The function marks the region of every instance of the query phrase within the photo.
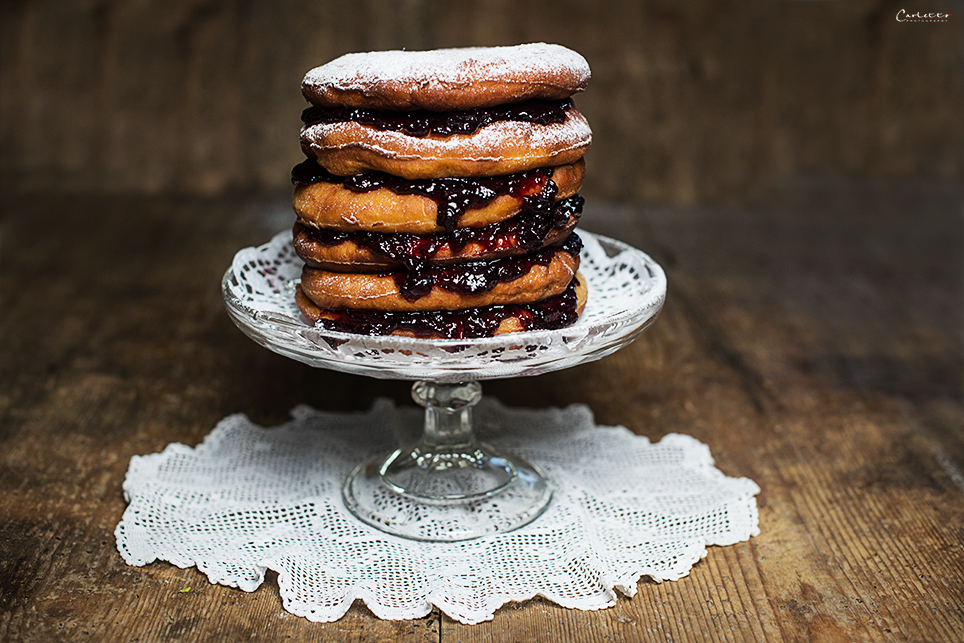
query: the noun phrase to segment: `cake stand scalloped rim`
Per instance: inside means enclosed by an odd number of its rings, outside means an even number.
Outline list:
[[[666,277],[662,268],[645,253],[621,241],[581,230],[579,234],[598,243],[611,260],[631,260],[651,281],[638,302],[591,324],[584,322],[585,314],[574,326],[550,331],[527,331],[485,338],[436,340],[406,337],[358,335],[328,330],[277,312],[256,308],[251,300],[239,297],[234,287],[238,284],[233,263],[222,278],[222,293],[229,315],[238,327],[255,342],[279,354],[316,367],[386,379],[446,381],[466,381],[535,375],[599,359],[628,344],[653,323],[661,310],[666,294]],[[591,300],[599,270],[585,271]],[[460,355],[470,348],[475,355],[483,353],[487,359]],[[254,249],[263,254],[273,241]],[[295,279],[285,285],[293,292]]]

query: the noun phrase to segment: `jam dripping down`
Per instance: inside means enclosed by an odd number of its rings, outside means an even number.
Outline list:
[[[575,289],[575,278],[567,290],[560,295],[525,305],[500,305],[456,311],[444,311],[397,313],[354,310],[323,310],[323,317],[316,323],[330,330],[367,335],[388,335],[396,331],[409,331],[420,337],[430,337],[437,336],[454,339],[492,337],[503,319],[516,316],[525,330],[554,330],[572,325],[578,318],[578,300]]]
[[[562,250],[577,258],[583,244],[578,235],[572,233],[560,248],[548,247],[526,255],[486,261],[482,260],[471,261],[447,267],[423,267],[415,271],[403,271],[391,273],[401,296],[409,301],[415,301],[428,294],[435,287],[464,295],[474,295],[489,291],[499,283],[510,282],[526,274],[536,265],[548,265],[557,251]]]
[[[528,122],[545,125],[565,122],[566,112],[574,106],[570,98],[561,101],[531,100],[519,103],[501,105],[489,108],[446,112],[436,112],[425,110],[409,111],[372,110],[346,107],[322,108],[314,106],[305,109],[301,117],[306,126],[322,123],[332,123],[350,121],[373,127],[380,130],[398,131],[413,137],[464,135],[471,135],[483,127],[497,121],[511,121]]]
[[[450,233],[436,233],[428,235],[417,235],[405,233],[390,234],[364,231],[345,232],[304,227],[305,232],[310,239],[326,246],[332,246],[349,241],[379,256],[386,258],[410,271],[417,271],[430,261],[439,250],[446,246],[454,253],[458,253],[470,243],[478,244],[484,252],[488,252],[517,247],[527,252],[542,247],[551,231],[567,224],[571,217],[580,217],[585,199],[577,195],[554,203],[550,211],[523,212],[507,220],[479,228],[460,228]]]
[[[550,211],[559,188],[551,180],[552,168],[541,168],[509,175],[489,177],[420,179],[410,180],[380,172],[368,172],[344,177],[331,174],[310,158],[292,168],[292,183],[296,186],[303,186],[322,181],[341,185],[354,192],[368,192],[384,188],[400,195],[417,195],[432,199],[437,205],[437,224],[449,233],[455,231],[460,217],[469,209],[484,207],[499,196],[507,195],[523,200],[523,209],[529,211]]]

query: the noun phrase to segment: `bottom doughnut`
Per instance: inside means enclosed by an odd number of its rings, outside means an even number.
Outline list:
[[[563,293],[534,303],[513,305],[498,305],[454,311],[390,312],[322,309],[312,302],[298,285],[295,295],[298,307],[309,320],[329,330],[366,335],[390,335],[437,339],[463,339],[478,338],[529,330],[553,330],[573,325],[584,310],[588,294],[585,278],[578,273]]]

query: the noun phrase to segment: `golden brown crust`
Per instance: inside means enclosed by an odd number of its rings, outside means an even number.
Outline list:
[[[314,322],[322,320],[334,320],[338,316],[332,311],[323,309],[319,307],[305,295],[303,289],[298,285],[295,295],[297,305],[306,318]],[[517,314],[512,314],[507,308],[506,317],[502,320],[493,335],[499,335],[516,332],[520,332],[525,330],[523,323]],[[577,273],[576,280],[577,314],[581,316],[585,308],[588,296],[587,282],[581,273]],[[416,337],[415,332],[404,330],[398,330],[391,334],[397,336]],[[425,339],[446,339],[439,335],[432,335]]]
[[[428,51],[387,51],[348,54],[306,73],[301,90],[308,101],[320,107],[344,106],[377,109],[448,111],[488,107],[531,99],[563,99],[586,88],[590,78],[589,64],[577,53],[560,45],[533,43],[506,47],[447,49]]]
[[[367,192],[355,192],[339,184],[320,181],[312,184],[297,187],[294,192],[293,207],[299,218],[309,226],[344,231],[399,232],[423,235],[445,231],[437,224],[438,206],[432,199],[418,195],[398,195],[386,187]],[[521,210],[524,196],[502,195],[483,207],[467,210],[458,220],[458,227],[481,227],[509,219]],[[578,193],[585,175],[585,162],[581,159],[573,163],[554,167],[550,178],[558,188],[557,201]]]
[[[505,175],[542,167],[573,163],[583,157],[591,144],[591,132],[587,120],[573,107],[566,112],[566,120],[562,123],[545,125],[518,121],[498,121],[491,123],[468,135],[414,137],[398,131],[384,130],[352,121],[307,125],[302,128],[301,143],[303,152],[333,174],[344,176],[370,171],[381,171],[408,179]]]
[[[433,111],[444,112],[494,107],[499,105],[521,102],[532,99],[559,100],[567,98],[584,88],[573,89],[563,81],[559,83],[546,82],[538,83],[522,80],[509,83],[477,83],[467,87],[472,90],[449,93],[436,92],[430,95],[425,92],[414,92],[407,89],[393,91],[389,89],[382,91],[382,96],[370,96],[357,91],[346,91],[335,88],[303,88],[303,94],[309,102],[321,108],[346,107],[380,110],[398,110],[411,111],[423,109]]]
[[[588,298],[588,282],[582,273],[577,271],[575,287],[577,298],[577,313],[581,316],[585,308]]]
[[[527,273],[512,281],[498,283],[489,291],[472,295],[466,295],[435,287],[426,295],[414,301],[409,301],[402,296],[391,274],[340,273],[321,270],[305,266],[302,272],[301,286],[306,295],[321,309],[350,309],[400,312],[419,311],[457,310],[501,304],[521,304],[535,302],[564,292],[578,269],[579,259],[562,250],[557,250],[548,265],[534,264]]]
[[[347,240],[329,246],[314,240],[305,226],[298,221],[293,228],[293,245],[300,258],[312,267],[336,272],[378,272],[394,268],[400,265],[389,258],[375,253],[351,240]],[[443,244],[430,256],[423,258],[427,264],[442,266],[473,260],[488,260],[518,255],[534,250],[521,247],[516,240],[509,239],[501,247],[493,249],[486,248],[482,243],[471,241],[458,251],[454,252],[448,243]],[[541,247],[560,245],[566,240],[578,223],[578,217],[574,215],[564,224],[549,231]]]

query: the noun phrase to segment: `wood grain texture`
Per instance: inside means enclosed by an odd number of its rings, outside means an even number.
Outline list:
[[[737,202],[762,195],[776,180],[801,174],[953,181],[964,181],[964,66],[960,52],[964,21],[914,25],[895,21],[900,2],[862,0],[834,3],[666,2],[662,0],[539,1],[471,0],[452,4],[413,0],[231,2],[227,0],[152,0],[141,2],[50,0],[0,2],[0,173],[4,186],[43,190],[54,179],[61,188],[86,191],[212,194],[287,186],[289,169],[301,159],[297,138],[303,101],[299,88],[304,72],[349,51],[510,44],[531,41],[559,42],[584,54],[594,70],[589,90],[576,101],[595,131],[586,191],[599,198],[669,203]],[[947,11],[940,2],[915,8]]]
[[[658,584],[642,579],[636,595],[600,612],[570,611],[540,599],[501,608],[491,622],[466,627],[436,613],[413,622],[381,622],[358,604],[336,623],[314,624],[283,611],[274,575],[253,594],[209,584],[200,572],[160,563],[128,568],[117,553],[112,533],[125,508],[121,487],[130,456],[157,452],[173,441],[195,445],[226,415],[242,411],[264,425],[278,424],[300,402],[331,410],[365,409],[380,395],[410,404],[406,383],[377,381],[308,368],[259,348],[231,325],[220,301],[218,281],[236,249],[263,241],[292,220],[285,198],[208,199],[160,197],[3,196],[0,225],[0,518],[0,641],[310,640],[329,641],[958,641],[964,638],[964,382],[961,192],[957,187],[830,182],[786,183],[759,208],[608,206],[590,201],[583,225],[646,249],[667,269],[670,287],[666,308],[656,324],[637,343],[599,362],[534,378],[487,382],[485,392],[512,406],[589,404],[602,424],[621,424],[656,441],[669,432],[686,432],[707,444],[724,474],[749,477],[760,485],[761,536],[731,547],[716,547],[681,581]]]

